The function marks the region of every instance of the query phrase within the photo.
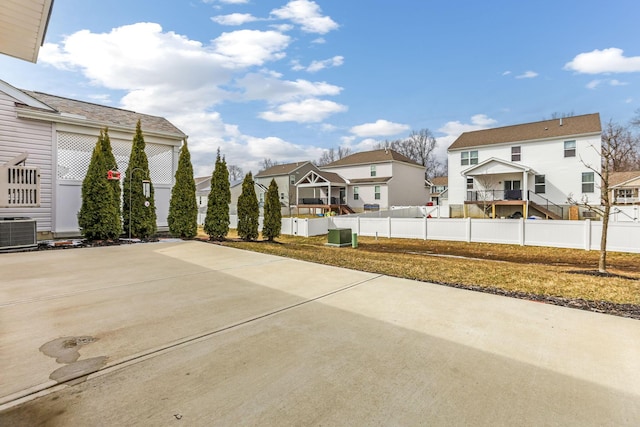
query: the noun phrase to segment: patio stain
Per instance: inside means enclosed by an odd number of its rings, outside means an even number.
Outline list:
[[[61,337],[48,342],[42,345],[39,349],[43,354],[49,357],[55,358],[57,363],[64,364],[65,366],[58,368],[50,374],[50,379],[59,383],[75,380],[72,384],[84,381],[89,374],[97,371],[106,364],[107,356],[100,356],[82,360],[78,360],[80,357],[80,348],[97,340],[96,338],[89,336],[80,336],[78,337]]]

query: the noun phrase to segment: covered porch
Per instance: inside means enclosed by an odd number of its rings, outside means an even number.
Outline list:
[[[522,164],[495,158],[491,158],[462,172],[466,180],[467,190],[464,205],[464,217],[477,216],[479,212],[483,217],[496,218],[509,218],[528,217],[532,211],[548,219],[562,219],[562,207],[552,203],[535,191],[529,191],[530,186],[542,190],[545,184],[543,175],[537,175],[533,169]]]
[[[347,184],[342,177],[335,173],[311,170],[305,175],[295,184],[296,188],[296,213],[319,214],[325,215],[329,212],[334,212],[340,214],[353,213],[353,210],[346,204]]]

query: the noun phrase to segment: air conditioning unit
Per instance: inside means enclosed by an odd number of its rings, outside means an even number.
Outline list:
[[[596,219],[597,217],[597,213],[593,211],[583,211],[582,214],[583,218],[588,219]]]
[[[34,219],[22,217],[16,217],[6,218],[0,217],[0,250],[19,249],[23,249],[37,246],[37,229],[36,220]]]

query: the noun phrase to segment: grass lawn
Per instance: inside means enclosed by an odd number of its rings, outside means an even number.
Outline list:
[[[574,300],[603,301],[618,304],[640,305],[640,254],[633,254],[612,252],[608,253],[609,272],[618,276],[606,277],[589,274],[597,271],[599,251],[492,244],[405,239],[372,238],[359,236],[359,247],[355,249],[350,247],[338,248],[326,246],[327,236],[307,237],[282,236],[277,239],[277,243],[237,241],[234,229],[224,245],[237,248],[398,277],[458,286],[475,289],[480,288],[496,290],[500,293],[525,294]]]

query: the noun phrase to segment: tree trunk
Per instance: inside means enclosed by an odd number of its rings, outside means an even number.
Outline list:
[[[610,211],[610,204],[608,200],[605,201],[602,229],[601,239],[600,244],[600,255],[599,260],[598,269],[600,273],[607,273],[607,260],[606,262],[607,254],[607,241],[608,227]]]

